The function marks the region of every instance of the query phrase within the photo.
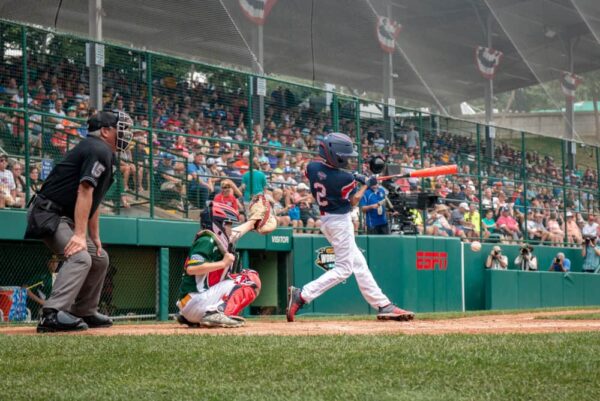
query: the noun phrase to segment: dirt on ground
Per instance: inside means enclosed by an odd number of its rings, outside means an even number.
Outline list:
[[[289,323],[284,321],[265,318],[249,319],[244,327],[232,329],[214,328],[189,328],[173,322],[166,323],[116,324],[112,328],[95,329],[74,333],[60,333],[64,335],[84,335],[99,336],[156,334],[161,335],[279,335],[363,335],[386,334],[404,334],[411,335],[420,334],[435,335],[455,333],[470,334],[525,333],[544,333],[600,331],[600,320],[571,320],[539,319],[539,317],[557,316],[586,313],[599,313],[600,309],[596,310],[579,310],[488,315],[436,320],[421,320],[417,319],[409,322],[381,321],[374,320],[343,320],[338,318],[328,321],[323,319],[299,318],[297,322]],[[36,335],[35,326],[8,326],[0,327],[0,335]]]

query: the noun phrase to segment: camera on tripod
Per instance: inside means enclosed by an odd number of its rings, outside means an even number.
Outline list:
[[[430,192],[422,192],[407,194],[403,192],[399,185],[390,180],[380,182],[381,184],[388,192],[387,198],[388,198],[392,214],[390,218],[390,232],[394,234],[414,235],[419,233],[414,222],[414,216],[411,210],[426,210],[435,206],[439,197]],[[373,174],[378,174],[383,172],[387,175],[393,175],[400,174],[400,166],[387,163],[386,158],[381,155],[372,155],[369,160],[369,168]]]

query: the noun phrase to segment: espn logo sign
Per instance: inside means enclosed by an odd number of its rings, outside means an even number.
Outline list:
[[[447,270],[448,259],[447,256],[447,252],[417,251],[416,264],[417,270],[435,270],[437,265],[438,270],[444,271]]]

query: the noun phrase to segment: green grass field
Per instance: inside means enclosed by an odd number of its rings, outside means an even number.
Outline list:
[[[600,383],[597,378],[600,361],[600,333],[530,335],[358,336],[269,337],[249,336],[127,336],[105,337],[70,336],[0,336],[0,359],[3,369],[0,385],[0,400],[318,400],[600,400]]]
[[[546,316],[539,316],[535,318],[539,319],[562,320],[600,320],[600,313],[581,313],[579,314],[560,315]]]

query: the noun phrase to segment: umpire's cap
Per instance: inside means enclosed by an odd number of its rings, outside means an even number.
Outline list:
[[[91,132],[97,131],[104,127],[117,127],[118,117],[115,113],[109,112],[98,112],[91,116],[88,120],[88,131]]]

